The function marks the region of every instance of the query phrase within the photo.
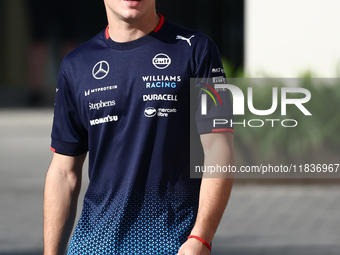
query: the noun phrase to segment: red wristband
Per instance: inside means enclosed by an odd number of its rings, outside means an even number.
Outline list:
[[[200,241],[201,242],[211,251],[211,245],[203,239],[199,237],[194,235],[192,235],[188,236],[188,239],[193,238],[194,238]]]

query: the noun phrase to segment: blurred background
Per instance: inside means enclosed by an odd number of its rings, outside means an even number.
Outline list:
[[[103,1],[83,0],[52,0],[46,1],[40,0],[0,0],[0,31],[3,36],[0,47],[0,107],[52,106],[58,70],[62,58],[71,50],[106,28],[107,24]],[[167,18],[190,28],[200,30],[213,38],[218,45],[223,56],[233,64],[233,71],[242,67],[244,62],[243,57],[243,26],[244,5],[243,1],[235,0],[218,2],[201,0],[197,1],[187,0],[185,4],[180,1],[157,1],[157,10]]]
[[[241,78],[301,78],[298,85],[311,91],[312,98],[306,106],[314,116],[308,119],[297,109],[290,109],[288,118],[296,118],[301,125],[294,129],[264,127],[259,129],[237,127],[235,134],[236,165],[308,163],[334,164],[339,163],[340,121],[339,113],[340,91],[339,83],[340,67],[340,36],[338,32],[340,2],[336,0],[205,0],[165,1],[157,0],[157,11],[169,19],[184,26],[201,31],[211,37],[219,47],[227,77]],[[0,0],[0,99],[0,254],[16,255],[27,254],[42,254],[42,206],[44,179],[52,154],[49,150],[55,88],[60,62],[67,53],[105,28],[107,24],[103,1],[89,0]],[[340,254],[340,188],[338,179],[240,179],[236,180],[230,201],[216,236],[212,254]],[[254,106],[259,109],[268,109],[271,105],[271,91],[273,84],[268,83],[254,89]],[[247,111],[242,119],[256,118]],[[87,178],[85,173],[82,196],[86,190]],[[270,118],[281,118],[279,109]],[[286,86],[283,79],[276,87]],[[241,87],[242,91],[246,96],[246,87]],[[327,78],[315,82],[317,78]]]

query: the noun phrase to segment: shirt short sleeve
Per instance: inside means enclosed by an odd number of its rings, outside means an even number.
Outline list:
[[[61,68],[59,73],[55,99],[54,116],[52,131],[51,138],[52,136],[51,150],[57,153],[65,155],[74,156],[87,152],[88,148],[88,132],[82,123],[80,118],[74,93],[74,89],[63,69]]]
[[[215,89],[215,84],[227,84],[225,74],[219,52],[217,47],[211,40],[206,50],[196,72],[195,87],[195,91],[198,91],[197,106],[196,119],[198,134],[220,132],[230,132],[234,133],[234,130],[232,126],[233,114],[229,91],[226,89]],[[206,100],[202,99],[202,95]]]

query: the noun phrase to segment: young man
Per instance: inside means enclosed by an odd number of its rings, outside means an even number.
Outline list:
[[[89,174],[90,182],[85,196],[82,214],[68,248],[68,254],[155,254],[210,255],[210,245],[229,198],[233,178],[217,178],[191,179],[189,174],[190,78],[220,76],[223,69],[216,47],[208,38],[199,33],[176,25],[166,20],[155,12],[155,0],[104,0],[109,24],[107,29],[69,54],[64,60],[61,66],[56,95],[54,123],[52,133],[52,149],[55,153],[46,177],[44,207],[44,254],[63,254],[73,227],[84,159],[89,150]],[[233,165],[233,154],[232,129],[227,126],[223,129],[213,129],[211,119],[200,118],[197,124],[205,155],[205,165]],[[231,115],[229,94],[225,92],[223,104],[229,106],[227,115]]]

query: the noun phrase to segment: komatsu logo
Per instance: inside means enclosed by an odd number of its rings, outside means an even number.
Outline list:
[[[158,69],[164,69],[168,67],[171,63],[171,58],[167,55],[163,53],[160,53],[156,55],[152,60],[153,65]]]
[[[118,117],[116,114],[115,116],[107,115],[106,117],[90,120],[90,125],[92,126],[105,123],[114,122],[118,121]]]

